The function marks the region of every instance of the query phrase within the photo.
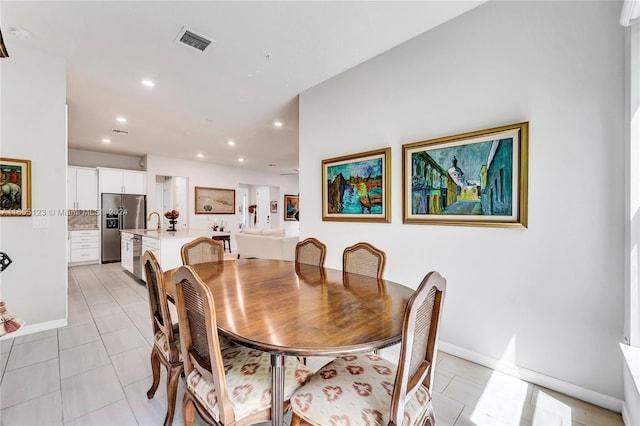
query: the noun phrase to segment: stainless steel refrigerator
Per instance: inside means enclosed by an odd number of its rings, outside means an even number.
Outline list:
[[[102,263],[121,261],[120,229],[146,229],[146,195],[140,195],[117,194],[109,193],[103,193],[101,206],[102,210],[102,237],[101,241],[102,247],[101,253],[102,253],[101,259]]]

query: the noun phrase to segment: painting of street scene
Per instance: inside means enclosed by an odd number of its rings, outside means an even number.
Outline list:
[[[386,221],[388,216],[387,196],[388,160],[389,148],[381,151],[360,154],[323,161],[323,173],[324,177],[323,194],[324,203],[323,210],[323,220],[370,220]]]
[[[429,141],[405,151],[405,173],[406,185],[410,184],[409,198],[405,200],[405,207],[411,210],[405,218],[425,218],[469,220],[480,217],[484,220],[514,220],[518,218],[520,177],[519,173],[520,129],[516,131],[495,133],[474,138],[430,144]]]

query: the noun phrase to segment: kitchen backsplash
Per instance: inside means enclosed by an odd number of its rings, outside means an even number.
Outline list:
[[[70,210],[68,213],[68,229],[72,230],[75,229],[97,229],[99,216],[98,215],[98,211],[92,210]]]

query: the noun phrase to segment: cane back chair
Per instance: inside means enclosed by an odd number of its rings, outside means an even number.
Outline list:
[[[296,244],[295,261],[296,263],[319,266],[323,267],[326,253],[326,245],[314,238],[308,238]]]
[[[149,304],[154,337],[154,342],[151,354],[151,364],[153,376],[153,384],[146,394],[149,399],[153,398],[159,384],[160,376],[160,364],[164,365],[167,370],[167,412],[164,424],[166,426],[171,425],[174,416],[178,382],[179,377],[183,367],[180,350],[180,339],[178,329],[174,327],[171,320],[162,270],[154,254],[150,251],[146,251],[143,256],[142,261],[145,272],[149,297]]]
[[[378,278],[382,278],[386,262],[386,257],[385,253],[368,243],[364,242],[360,242],[352,246],[345,248],[343,254],[343,271],[349,273],[354,273]]]
[[[204,237],[199,237],[192,241],[185,244],[181,247],[181,254],[183,265],[192,265],[211,262],[222,262],[224,259],[224,247],[223,242]]]
[[[190,426],[194,425],[196,411],[207,424],[224,425],[245,425],[271,420],[271,378],[269,353],[263,352],[237,345],[226,349],[221,349],[218,337],[214,299],[211,290],[200,279],[190,266],[182,266],[173,274],[182,343],[182,353],[186,378],[186,389],[182,404],[185,425]],[[288,402],[292,393],[311,376],[312,372],[293,357],[286,357],[284,367],[285,381],[284,394],[286,402],[285,409],[289,406]]]
[[[340,357],[321,368],[310,381],[295,392],[291,399],[293,414],[291,425],[309,424],[313,425],[346,424],[412,425],[436,424],[431,399],[432,385],[436,363],[438,327],[446,282],[438,272],[431,272],[423,280],[407,304],[404,315],[399,362],[398,366],[374,354],[352,355]]]

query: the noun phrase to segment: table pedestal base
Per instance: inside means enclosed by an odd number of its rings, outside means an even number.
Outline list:
[[[272,400],[271,417],[272,425],[283,425],[284,394],[284,378],[283,355],[277,354],[271,354],[272,382]]]

